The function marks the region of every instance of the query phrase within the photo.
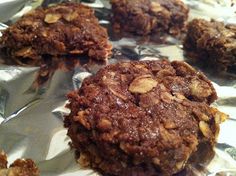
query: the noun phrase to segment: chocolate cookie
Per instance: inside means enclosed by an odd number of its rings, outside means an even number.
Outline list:
[[[5,153],[3,152],[1,152],[0,155],[0,175],[3,176],[39,176],[39,171],[37,167],[34,162],[30,159],[18,159],[11,164],[9,168],[7,168],[7,157]]]
[[[113,25],[115,30],[122,30],[142,35],[146,35],[152,33],[156,33],[161,31],[176,35],[179,34],[184,27],[187,19],[189,10],[187,6],[180,0],[111,0],[113,15]]]
[[[82,85],[79,89],[68,94],[69,103],[67,106],[71,111],[69,115],[65,117],[65,125],[68,129],[68,135],[72,140],[72,144],[75,149],[80,152],[79,162],[83,165],[92,167],[101,171],[102,173],[116,175],[132,175],[137,172],[147,175],[156,175],[160,174],[169,175],[177,173],[183,169],[191,156],[198,151],[198,146],[203,143],[207,143],[214,146],[219,130],[219,125],[227,116],[216,109],[209,106],[217,97],[216,93],[211,83],[202,73],[198,72],[184,62],[152,61],[139,61],[135,62],[127,62],[110,65],[98,71],[96,75],[91,76],[85,79]]]
[[[3,36],[0,40],[0,44],[1,50],[14,60],[17,64],[24,65],[41,65],[42,59],[48,59],[51,57],[58,57],[68,55],[91,58],[97,60],[106,60],[111,52],[111,45],[108,41],[108,37],[106,29],[100,26],[98,19],[94,15],[94,11],[89,7],[75,3],[62,3],[46,8],[39,8],[30,12],[25,15],[18,21],[3,32]]]
[[[206,65],[213,66],[217,68],[221,71],[233,71],[233,69],[236,74],[236,25],[225,25],[224,23],[215,21],[207,21],[203,19],[195,19],[188,24],[188,30],[186,38],[184,43],[185,49],[190,56],[191,57],[200,61]]]

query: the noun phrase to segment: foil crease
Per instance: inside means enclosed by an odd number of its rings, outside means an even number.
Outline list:
[[[10,163],[18,158],[31,158],[35,161],[39,168],[42,176],[71,176],[75,175],[86,176],[95,176],[99,174],[92,170],[82,168],[76,163],[75,159],[74,150],[71,150],[68,144],[70,140],[66,135],[67,131],[63,126],[63,116],[70,112],[64,107],[67,101],[65,96],[70,90],[77,89],[81,84],[84,78],[93,74],[103,66],[95,63],[90,63],[84,67],[80,66],[70,71],[57,69],[47,82],[35,88],[34,83],[37,78],[39,68],[35,67],[26,67],[10,66],[2,64],[0,66],[0,149],[3,149],[8,155]],[[111,26],[109,22],[110,14],[110,6],[108,0],[96,0],[96,3],[86,4],[96,8],[96,16],[100,19],[100,23],[108,29],[113,47],[113,56],[108,63],[115,63],[120,61],[135,60],[145,60],[166,58],[170,60],[184,60],[188,62],[196,68],[204,72],[213,83],[219,97],[213,106],[230,115],[229,119],[221,125],[221,129],[218,142],[215,148],[215,155],[213,159],[209,164],[190,168],[196,175],[202,175],[211,176],[219,174],[232,176],[236,176],[236,139],[233,134],[236,134],[236,75],[228,74],[215,74],[213,70],[205,68],[200,65],[193,63],[184,56],[181,41],[169,36],[162,36],[161,40],[165,40],[165,44],[158,44],[154,37],[127,37],[114,35],[111,30]],[[208,18],[212,18],[223,21],[226,23],[236,23],[236,5],[232,5],[228,0],[217,1],[205,0],[183,0],[190,6],[190,19],[197,17]],[[6,26],[1,25],[2,29]]]

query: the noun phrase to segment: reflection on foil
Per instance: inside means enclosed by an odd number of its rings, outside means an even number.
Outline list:
[[[4,105],[5,109],[1,112],[4,112],[1,117],[5,118],[18,111],[22,108],[27,104],[32,101],[37,97],[37,94],[40,94],[40,91],[36,92],[28,92],[28,91],[35,79],[38,69],[36,68],[12,67],[14,66],[0,66],[0,85],[1,93],[5,93],[6,98],[4,102],[5,106]],[[3,98],[4,96],[0,97]]]
[[[67,143],[71,140],[66,136],[66,131],[63,126],[63,116],[69,112],[65,107],[66,101],[66,93],[70,90],[78,88],[86,77],[97,72],[105,64],[83,61],[79,61],[75,59],[75,62],[67,64],[63,61],[51,69],[50,76],[42,82],[35,86],[35,82],[40,78],[40,68],[36,67],[21,67],[2,65],[0,67],[0,123],[3,121],[0,127],[0,148],[6,151],[9,156],[9,162],[21,157],[28,158],[35,160],[40,169],[42,176],[70,176],[74,175],[87,176],[96,176],[100,175],[89,169],[81,168],[75,161],[74,152]],[[203,147],[202,155],[197,157],[202,161],[204,154],[207,159],[214,157],[208,164],[196,165],[190,165],[182,172],[178,175],[186,175],[190,170],[193,175],[205,176],[222,175],[227,175],[232,176],[236,175],[236,139],[233,134],[236,134],[236,79],[235,75],[220,75],[213,74],[211,68],[205,68],[189,60],[185,60],[196,68],[200,69],[214,82],[214,86],[218,94],[219,98],[214,105],[222,111],[230,115],[230,119],[221,125],[221,129],[218,142],[213,156]],[[108,28],[110,39],[113,45],[113,55],[109,62],[111,64],[119,61],[156,59],[183,60],[184,58],[181,43],[182,36],[175,38],[165,35],[141,37],[133,36],[129,34],[113,34],[109,23],[110,11],[109,0],[98,0],[94,3],[89,5],[95,7],[101,7],[100,1],[104,5],[104,9],[96,8],[96,14],[101,21],[101,24]],[[198,16],[214,18],[218,19],[220,15],[225,22],[229,22],[231,18],[236,19],[234,15],[228,18],[231,14],[232,7],[228,5],[229,0],[221,1],[217,3],[219,1],[203,0],[199,1],[185,0],[187,4],[191,7],[190,18]],[[219,9],[224,9],[221,14]]]
[[[24,7],[25,4],[31,0],[1,0],[0,3],[0,21],[3,22],[7,21],[8,19],[14,15],[23,7]]]
[[[0,38],[2,35],[1,30],[3,30],[7,28],[8,26],[0,22]]]
[[[73,77],[72,76],[73,84],[74,89],[75,89],[79,88],[84,78],[85,78],[91,75],[91,73],[87,72],[81,72],[77,71],[77,73],[76,71]]]
[[[7,99],[9,95],[7,91],[4,89],[0,87],[0,123],[5,119],[3,118],[5,113],[6,103]]]
[[[219,21],[224,21],[225,23],[229,23],[236,24],[236,1],[234,0],[184,0],[185,3],[189,5],[191,9],[190,14],[190,19],[195,18],[203,18],[208,19],[208,20],[212,18]]]
[[[227,144],[223,144],[219,143],[217,144],[217,148],[221,148],[220,149],[225,151],[226,152],[236,161],[236,149],[234,147]]]
[[[96,8],[103,8],[104,6],[104,4],[99,0],[95,0],[95,2],[93,3],[82,2],[82,4]]]

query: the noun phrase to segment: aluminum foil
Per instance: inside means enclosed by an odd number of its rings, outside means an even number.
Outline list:
[[[76,163],[74,155],[74,150],[71,150],[68,144],[70,140],[66,134],[67,130],[63,126],[63,116],[70,112],[65,108],[66,100],[66,93],[79,87],[83,79],[88,76],[95,73],[100,68],[104,66],[95,63],[91,63],[84,66],[80,66],[70,71],[66,71],[62,69],[57,69],[46,82],[38,87],[33,86],[38,75],[39,68],[35,67],[26,67],[8,66],[1,63],[0,68],[0,148],[4,150],[8,155],[10,163],[18,158],[30,158],[34,160],[38,166],[42,176],[95,176],[99,174],[92,170],[82,168]],[[108,63],[113,63],[125,60],[141,60],[166,58],[170,60],[184,60],[188,62],[196,68],[204,72],[213,83],[218,94],[219,98],[214,104],[215,107],[230,115],[229,119],[221,125],[221,129],[218,142],[215,148],[215,155],[213,159],[209,164],[191,168],[196,175],[200,175],[213,176],[218,174],[232,176],[236,176],[236,75],[215,73],[212,69],[203,67],[185,58],[182,48],[181,41],[169,36],[163,36],[160,38],[150,37],[119,36],[112,33],[109,22],[110,12],[109,0],[96,0],[96,3],[88,4],[96,9],[96,14],[100,20],[101,24],[108,28],[110,39],[113,45],[113,56]],[[191,9],[190,14],[190,19],[195,17],[214,18],[229,23],[233,23],[236,18],[236,14],[230,12],[236,10],[236,6],[229,3],[230,0],[220,1],[201,0],[203,1],[185,0]],[[219,9],[224,9],[220,14],[218,16]],[[164,41],[165,44],[157,44]],[[1,25],[2,29],[7,26]]]
[[[4,22],[8,20],[9,20],[9,18],[16,14],[19,10],[23,8],[26,3],[30,1],[31,0],[1,0],[0,3],[0,22]]]

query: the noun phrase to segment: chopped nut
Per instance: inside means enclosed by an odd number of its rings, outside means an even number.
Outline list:
[[[121,67],[129,68],[130,67],[130,63],[128,62],[123,62],[122,64],[121,62]]]
[[[115,76],[115,73],[114,72],[110,72],[106,74],[108,75],[107,76],[103,76],[102,80],[103,80],[105,84],[112,85],[118,85],[119,83],[118,82],[114,80]]]
[[[127,149],[127,145],[123,142],[121,142],[120,145],[120,149],[127,153],[128,153]]]
[[[90,163],[88,155],[84,153],[80,153],[80,156],[78,160],[77,161],[82,167],[86,167],[90,166]]]
[[[234,32],[230,30],[221,30],[222,34],[226,37],[228,38],[233,37],[235,36],[235,32]]]
[[[23,25],[33,27],[31,28],[35,29],[41,24],[37,21],[35,21],[27,19],[23,21],[22,20]]]
[[[150,93],[140,95],[139,100],[140,98],[139,104],[141,107],[145,107],[145,108],[153,106],[159,103],[160,101],[158,96],[153,92],[148,92]]]
[[[177,74],[182,75],[188,74],[190,75],[194,75],[196,72],[196,70],[191,66],[187,63],[185,62],[177,61],[173,61],[171,65],[174,67],[177,73]]]
[[[181,161],[181,162],[176,163],[176,168],[179,170],[183,168],[185,164],[185,161]]]
[[[72,12],[72,13],[65,14],[63,17],[65,20],[69,22],[72,21],[78,17],[78,14],[76,12]]]
[[[219,124],[216,124],[215,126],[215,130],[214,137],[217,138],[219,136],[220,128]]]
[[[141,94],[146,93],[151,90],[155,87],[157,86],[157,81],[153,79],[150,76],[146,75],[148,76],[144,77],[143,76],[135,78],[132,83],[131,83],[129,87],[129,91],[133,93],[139,93]]]
[[[110,130],[110,131],[106,133],[102,133],[101,135],[101,139],[104,141],[112,141],[112,140],[119,132],[116,130]]]
[[[107,74],[112,78],[114,78],[116,74],[115,72],[108,72]]]
[[[85,52],[83,50],[79,50],[78,49],[70,51],[71,54],[81,54]]]
[[[164,91],[168,90],[167,89],[164,84],[160,83],[162,84],[159,85],[161,90]]]
[[[173,129],[177,128],[176,124],[175,123],[171,121],[168,121],[164,123],[164,127],[167,129]]]
[[[192,95],[196,96],[197,97],[207,97],[211,95],[212,93],[212,91],[210,87],[207,83],[199,82],[201,81],[197,79],[193,79],[192,81],[191,79],[190,88]]]
[[[202,113],[200,116],[200,119],[204,121],[209,121],[210,119],[210,117],[209,117],[205,114]]]
[[[107,85],[109,90],[116,96],[124,100],[128,99],[127,98],[123,93],[124,92],[119,91],[121,90],[120,85],[120,83],[119,82],[114,80],[115,78],[115,73],[113,72],[109,72],[107,76],[103,76],[102,79],[105,85]]]
[[[196,151],[197,149],[197,147],[199,143],[197,137],[191,134],[187,137],[187,138],[189,142],[190,149],[193,151]]]
[[[85,128],[90,129],[90,127],[91,127],[89,123],[85,117],[86,113],[85,111],[79,111],[78,114],[78,116],[74,116],[74,121],[79,121]]]
[[[155,165],[159,165],[160,163],[160,159],[159,159],[156,157],[152,159],[152,160]]]
[[[213,137],[213,134],[209,126],[206,122],[202,121],[199,122],[199,127],[202,133],[205,137],[209,138]]]
[[[175,93],[175,96],[179,99],[183,100],[187,98],[183,95],[179,93]]]
[[[15,55],[18,57],[25,57],[29,56],[33,53],[32,48],[33,47],[27,47],[23,48],[15,52]]]
[[[175,74],[174,70],[170,69],[162,69],[164,70],[160,70],[157,74],[157,76],[156,74],[157,78],[162,79],[166,77],[167,76],[173,76]]]
[[[108,76],[103,76],[102,79],[104,81],[106,81],[107,77]]]
[[[162,92],[164,93],[160,93],[162,94],[160,95],[162,100],[167,103],[171,103],[171,102],[174,98],[171,94],[167,92]]]
[[[227,119],[228,119],[229,116],[226,114],[221,112],[215,108],[211,108],[212,114],[213,112],[214,119],[216,124],[219,124],[223,122]]]
[[[121,81],[123,82],[127,81],[127,77],[126,76],[122,74],[121,77]]]
[[[138,69],[140,69],[140,71],[144,72],[148,72],[148,69],[144,66],[146,65],[143,65],[139,64],[141,65],[136,65],[134,66]]]
[[[45,38],[50,36],[50,31],[46,30],[42,30],[40,35],[44,37],[45,37]]]
[[[44,19],[45,22],[51,24],[51,23],[55,23],[61,18],[61,14],[56,14],[58,13],[52,14],[53,13],[50,13],[46,14],[46,15]]]
[[[193,112],[199,120],[207,122],[211,119],[210,117],[200,111],[196,109],[193,109]]]
[[[112,125],[112,123],[108,120],[104,118],[102,119],[100,119],[97,125],[98,128],[104,131],[110,129],[111,129]]]
[[[160,134],[163,140],[163,142],[169,143],[167,144],[169,145],[178,146],[181,141],[177,136],[171,133],[170,132],[170,131],[166,129],[162,126],[160,126]]]
[[[111,92],[116,96],[124,100],[127,100],[127,97],[120,92],[118,91],[116,86],[112,86],[112,85],[108,87]]]
[[[157,13],[163,11],[163,7],[157,2],[151,2],[151,11]]]
[[[173,97],[175,101],[180,102],[178,103],[184,102],[182,101],[186,99],[186,97],[185,96],[179,93],[173,93],[174,95],[174,97]]]

